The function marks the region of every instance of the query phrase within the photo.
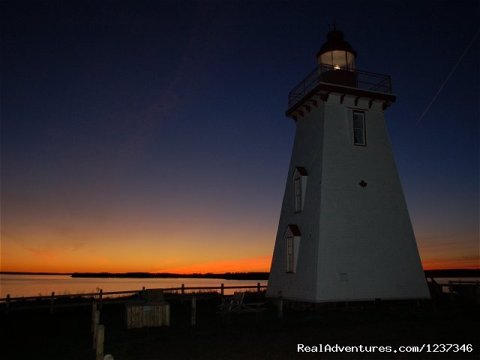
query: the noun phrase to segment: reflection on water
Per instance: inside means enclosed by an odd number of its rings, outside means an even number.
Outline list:
[[[434,278],[437,283],[440,284],[446,285],[450,283],[448,282],[480,282],[480,278],[478,277],[465,277],[461,278],[457,277],[452,277],[450,278]]]
[[[180,287],[183,283],[187,287],[197,287],[220,286],[222,282],[225,286],[244,286],[261,284],[262,285],[268,285],[266,280],[235,280],[213,279],[166,278],[133,278],[129,279],[121,278],[73,278],[67,275],[12,275],[0,274],[0,297],[4,298],[8,293],[12,297],[29,296],[50,295],[53,291],[56,295],[77,294],[97,292],[101,288],[103,292],[116,291],[141,290],[143,286],[148,289],[155,288],[165,288]],[[448,284],[449,281],[480,281],[480,277],[472,278],[434,278],[440,284]],[[234,291],[225,289],[225,294],[230,294]]]
[[[50,295],[53,291],[57,295],[69,294],[88,293],[96,292],[101,288],[103,292],[116,291],[141,290],[143,287],[148,288],[163,288],[180,287],[182,283],[187,287],[195,287],[218,286],[222,283],[226,286],[244,286],[260,284],[265,286],[268,282],[264,280],[241,280],[207,279],[171,278],[134,278],[130,279],[120,278],[73,278],[67,275],[12,275],[0,274],[0,297],[4,298],[8,293],[12,297],[29,296]],[[225,293],[229,293],[226,289]]]

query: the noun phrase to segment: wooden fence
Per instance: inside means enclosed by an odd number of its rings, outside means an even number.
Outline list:
[[[130,297],[136,295],[140,297],[145,293],[147,289],[144,287],[140,290],[115,291],[105,292],[100,288],[98,292],[90,293],[83,293],[58,295],[52,292],[51,295],[43,296],[11,297],[8,293],[5,298],[0,298],[0,304],[4,304],[7,314],[11,308],[12,303],[19,302],[28,302],[25,307],[31,308],[34,307],[42,308],[49,307],[52,313],[55,307],[88,306],[93,302],[97,302],[100,306],[106,302],[110,303],[114,302],[119,303],[131,301]],[[180,287],[164,288],[149,288],[148,290],[158,290],[167,293],[175,293],[183,295],[190,293],[201,292],[219,292],[223,297],[226,291],[235,290],[240,290],[260,292],[268,286],[259,284],[255,285],[231,286],[225,286],[222,282],[220,286],[186,287],[183,283]],[[80,299],[80,298],[93,301],[73,302],[63,302],[59,303],[58,300]]]

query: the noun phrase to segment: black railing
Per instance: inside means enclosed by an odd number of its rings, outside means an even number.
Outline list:
[[[371,72],[356,70],[353,71],[335,68],[329,65],[319,65],[310,73],[296,86],[290,91],[288,98],[288,108],[291,109],[301,101],[308,93],[314,89],[321,83],[327,83],[355,88],[382,93],[391,94],[392,90],[391,79],[389,75],[380,74]],[[337,71],[343,73],[341,77],[342,81],[335,81],[335,76]]]

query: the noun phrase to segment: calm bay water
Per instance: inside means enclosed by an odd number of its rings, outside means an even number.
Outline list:
[[[213,279],[166,278],[149,278],[145,279],[135,278],[126,279],[122,278],[73,278],[67,275],[12,275],[0,274],[0,297],[3,298],[9,293],[11,297],[30,296],[49,295],[53,292],[58,295],[67,294],[89,293],[96,292],[101,288],[104,292],[117,291],[139,290],[143,287],[147,288],[163,288],[180,287],[182,283],[187,287],[195,287],[218,286],[222,283],[226,286],[242,286],[255,285],[259,282],[262,285],[268,285],[266,280],[235,280]],[[436,278],[436,281],[441,284],[446,284],[450,281],[480,281],[479,277],[473,278]],[[226,294],[232,293],[234,290],[229,291],[225,290]]]
[[[104,292],[117,291],[139,290],[143,287],[147,288],[162,288],[179,287],[183,284],[188,287],[220,286],[221,282],[226,286],[244,286],[260,284],[265,286],[268,281],[244,280],[204,279],[174,278],[149,278],[145,279],[135,278],[126,279],[120,278],[73,278],[67,275],[14,275],[0,274],[0,297],[4,298],[8,293],[12,297],[28,296],[49,295],[53,292],[58,295],[96,292],[101,288]]]

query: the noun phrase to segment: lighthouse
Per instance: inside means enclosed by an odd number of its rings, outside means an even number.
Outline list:
[[[272,260],[267,292],[268,297],[281,297],[288,300],[310,302],[366,301],[377,299],[391,300],[428,298],[429,294],[420,259],[412,226],[394,159],[383,113],[395,101],[389,76],[356,69],[357,53],[345,39],[341,31],[334,29],[327,34],[327,40],[316,55],[317,67],[289,93],[287,114],[297,126]]]

